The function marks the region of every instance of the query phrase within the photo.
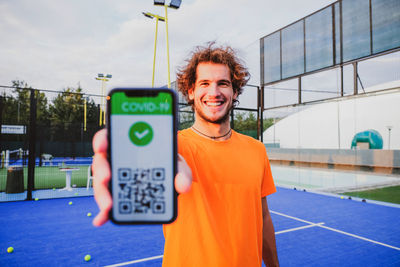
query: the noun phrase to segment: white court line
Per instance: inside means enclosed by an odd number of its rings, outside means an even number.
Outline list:
[[[296,217],[291,216],[281,213],[270,210],[271,213],[275,214],[292,219],[306,223],[313,225],[329,230],[346,235],[356,238],[366,241],[376,244],[380,245],[400,251],[400,248],[370,239],[360,236],[346,232],[336,229],[322,225],[313,223]]]
[[[157,256],[146,258],[120,263],[118,264],[108,265],[104,267],[116,267],[143,262],[153,260],[158,259],[163,257],[163,255],[158,255],[160,256]],[[323,223],[316,223],[318,224],[309,223],[309,225],[298,227],[280,231],[279,232],[275,232],[276,235],[280,234],[294,231],[308,228],[322,225]]]
[[[163,255],[161,255],[157,256],[151,257],[135,260],[127,262],[125,262],[117,264],[110,265],[104,266],[107,267],[115,267],[127,265],[132,264],[148,261],[158,259],[163,258]]]
[[[394,249],[400,251],[400,248],[383,243],[373,240],[349,233],[336,229],[322,225],[325,223],[315,223],[295,217],[278,212],[270,210],[270,214],[271,213],[285,217],[302,222],[309,224],[309,225],[304,226],[275,232],[276,235],[283,233],[290,232],[302,229],[304,229],[312,227],[319,227],[336,232],[356,238],[373,243]],[[104,267],[115,267],[138,263],[157,259],[163,258],[163,255],[158,255],[160,256],[157,256],[146,258],[120,263],[118,264],[108,265]]]
[[[298,227],[285,230],[279,231],[280,232],[275,232],[275,236],[276,235],[289,232],[295,231],[299,230],[313,227],[323,225],[324,223],[322,222],[320,223],[315,224],[311,224],[304,226]]]

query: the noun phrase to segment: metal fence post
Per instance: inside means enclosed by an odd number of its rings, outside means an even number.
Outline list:
[[[30,108],[29,131],[28,130],[29,137],[29,149],[28,168],[28,172],[27,195],[27,199],[25,200],[32,200],[32,192],[34,189],[34,181],[35,159],[36,136],[36,113],[37,103],[35,95],[35,90],[31,89],[30,92]]]

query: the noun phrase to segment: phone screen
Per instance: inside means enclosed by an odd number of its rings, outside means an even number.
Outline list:
[[[110,92],[109,113],[109,121],[110,161],[112,173],[111,190],[113,199],[112,218],[114,222],[129,223],[165,223],[173,221],[176,215],[176,193],[174,187],[174,178],[176,170],[176,145],[175,108],[175,96],[173,92],[167,89],[126,90],[118,89]]]

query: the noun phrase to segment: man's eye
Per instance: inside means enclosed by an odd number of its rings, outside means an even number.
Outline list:
[[[208,86],[208,83],[204,82],[199,84],[201,85],[199,86]]]

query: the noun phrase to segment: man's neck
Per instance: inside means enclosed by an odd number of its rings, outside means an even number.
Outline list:
[[[207,137],[221,141],[222,140],[226,140],[230,138],[230,129],[231,131],[229,119],[224,122],[220,123],[212,123],[204,120],[200,118],[196,118],[195,122],[192,127],[193,129],[194,127],[195,132],[206,137]],[[219,137],[220,138],[215,138],[215,137]]]

